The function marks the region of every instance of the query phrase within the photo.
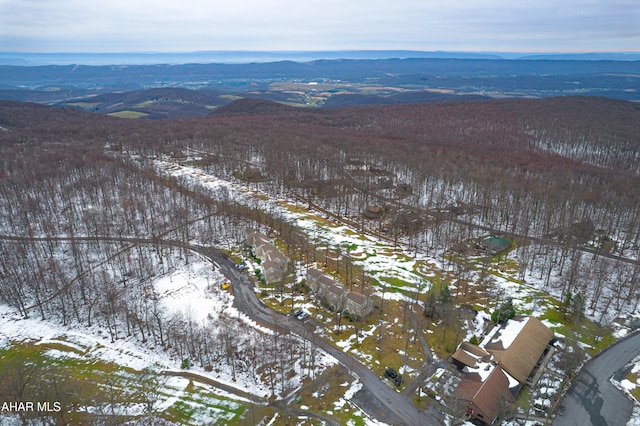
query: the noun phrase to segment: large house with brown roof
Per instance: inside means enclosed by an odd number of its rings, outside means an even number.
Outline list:
[[[467,405],[467,418],[481,422],[491,424],[508,406],[523,386],[531,383],[530,379],[539,367],[539,362],[547,352],[550,343],[554,337],[554,333],[539,320],[530,316],[526,317],[519,316],[508,321],[502,326],[496,326],[483,340],[478,346],[464,341],[452,356],[452,362],[467,374],[453,393],[453,397]]]
[[[522,384],[525,384],[551,341],[554,337],[554,333],[537,318],[530,316],[528,317],[516,317],[510,320],[502,327],[498,328],[494,335],[489,335],[482,344],[485,350],[491,353],[494,362],[498,363],[501,367]]]
[[[488,364],[477,371],[468,373],[455,390],[455,395],[458,401],[463,404],[466,411],[466,416],[487,424],[492,424],[499,415],[511,409],[513,403],[515,399],[515,394],[511,389],[518,386],[516,381],[512,378],[499,366],[495,366]]]

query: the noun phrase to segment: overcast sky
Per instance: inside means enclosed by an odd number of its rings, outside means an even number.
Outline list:
[[[296,0],[105,0],[0,0],[0,51],[53,52],[99,52],[237,50],[346,50],[355,49],[378,50],[399,49],[424,50],[542,52],[591,51],[640,51],[640,0]]]

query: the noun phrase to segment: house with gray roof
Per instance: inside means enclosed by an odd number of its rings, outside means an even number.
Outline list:
[[[352,315],[362,318],[369,314],[373,309],[373,304],[371,299],[359,293],[356,293],[352,291],[348,291],[345,296],[344,310],[348,312]]]
[[[254,229],[247,229],[247,235],[246,242],[253,250],[254,255],[261,261],[262,271],[264,281],[268,284],[274,284],[283,280],[289,267],[290,259],[274,246],[266,235]]]
[[[334,311],[346,311],[355,316],[363,317],[369,314],[373,309],[373,303],[371,299],[361,294],[345,290],[341,283],[316,268],[310,268],[307,273],[307,284],[311,290],[315,293]]]

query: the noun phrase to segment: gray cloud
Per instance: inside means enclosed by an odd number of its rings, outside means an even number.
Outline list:
[[[386,49],[517,51],[598,50],[640,50],[640,2],[628,0],[534,0],[444,0],[349,1],[345,0],[274,0],[270,1],[238,0],[230,2],[189,0],[112,0],[105,2],[94,0],[0,0],[0,50],[7,51],[182,51],[233,49],[255,50]]]

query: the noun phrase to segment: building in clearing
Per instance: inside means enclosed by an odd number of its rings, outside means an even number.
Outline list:
[[[358,293],[350,291],[346,293],[344,310],[350,314],[354,316],[362,318],[369,314],[373,309],[373,304],[370,298]]]
[[[346,311],[353,315],[360,317],[364,317],[370,313],[373,309],[373,304],[370,298],[358,293],[345,290],[341,283],[315,268],[310,268],[307,273],[307,284],[312,291],[317,294],[322,301],[334,311]]]
[[[453,397],[467,407],[466,416],[469,420],[490,424],[508,409],[523,385],[530,385],[535,382],[532,378],[541,366],[541,362],[551,349],[550,344],[554,338],[554,333],[535,317],[525,317],[519,316],[508,321],[502,326],[496,326],[483,340],[478,346],[464,341],[452,356],[452,362],[465,373],[465,377],[453,393]]]
[[[511,245],[510,241],[502,237],[491,235],[484,238],[479,241],[479,245],[485,250],[489,253],[493,255],[500,253],[508,249]]]

